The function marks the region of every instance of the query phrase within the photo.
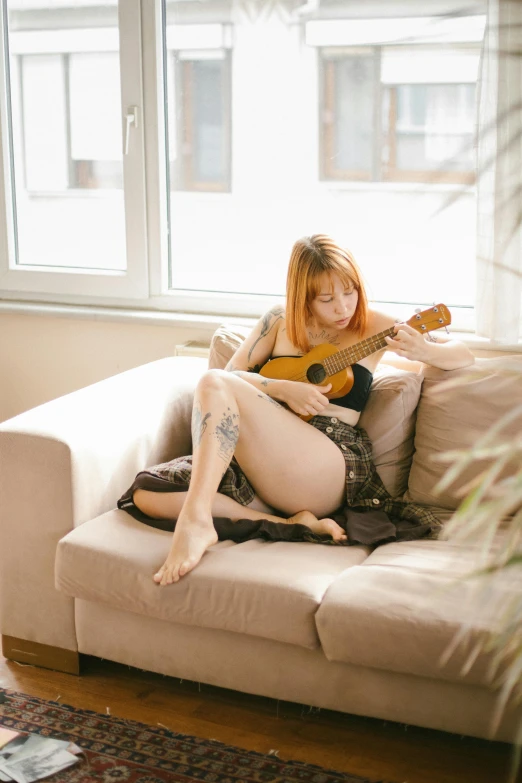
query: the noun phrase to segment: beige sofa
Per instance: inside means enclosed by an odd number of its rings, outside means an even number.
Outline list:
[[[16,660],[77,673],[81,652],[164,674],[309,705],[481,737],[492,737],[490,727],[497,696],[485,653],[464,674],[462,668],[477,634],[491,623],[510,590],[522,588],[499,578],[488,589],[487,605],[473,581],[460,579],[472,566],[472,549],[437,539],[390,543],[377,548],[252,540],[240,545],[225,540],[212,547],[195,570],[178,584],[161,590],[151,577],[168,552],[171,534],[142,525],[114,505],[142,468],[190,451],[190,413],[194,386],[207,365],[204,359],[178,357],[152,362],[41,406],[0,424],[0,614],[4,656]],[[441,398],[436,391],[442,381],[455,374],[429,369],[423,374],[383,366],[378,372],[361,423],[373,438],[375,463],[390,492],[436,507],[443,518],[457,505],[457,487],[439,497],[432,490],[444,467],[430,459],[434,453],[470,442],[522,393],[520,375],[506,380],[498,371],[498,360],[478,360],[489,371],[485,377],[472,368],[471,381]],[[474,625],[471,641],[442,665],[440,659],[463,620],[471,616],[474,604],[488,606]],[[512,741],[522,712],[509,707],[493,738]],[[213,364],[223,364],[238,337],[225,331],[213,343]]]

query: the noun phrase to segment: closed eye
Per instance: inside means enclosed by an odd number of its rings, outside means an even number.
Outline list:
[[[350,296],[354,294],[355,292],[355,288],[351,288],[353,289],[348,289],[344,291],[344,296]],[[332,296],[326,299],[322,298],[319,298],[319,302],[324,303],[329,303],[333,301],[334,297]]]

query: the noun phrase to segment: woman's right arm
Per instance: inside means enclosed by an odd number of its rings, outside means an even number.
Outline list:
[[[233,372],[238,371],[255,373],[271,358],[276,341],[279,328],[284,321],[284,308],[280,306],[274,306],[261,318],[248,336],[234,354],[226,366],[226,370]]]
[[[321,412],[329,402],[328,398],[323,394],[324,388],[305,383],[286,380],[279,380],[266,378],[258,373],[259,369],[271,358],[279,329],[284,323],[284,308],[280,306],[273,306],[259,321],[226,365],[225,370],[236,374],[259,390],[275,400],[286,404],[295,412],[301,415],[314,415]]]

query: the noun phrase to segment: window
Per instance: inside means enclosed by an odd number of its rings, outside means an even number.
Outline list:
[[[38,192],[63,192],[71,189],[102,188],[122,189],[123,177],[119,114],[115,109],[120,99],[120,79],[118,55],[116,51],[95,53],[23,54],[15,55],[12,61],[19,78],[19,96],[15,102],[20,108],[20,142],[23,172],[27,193],[35,196]],[[41,122],[44,117],[52,122]],[[51,34],[46,39],[51,42]]]
[[[322,51],[323,97],[321,136],[324,140],[321,171],[323,179],[460,183],[472,183],[475,177],[473,148],[475,115],[475,99],[479,52],[470,48],[436,50],[410,46],[390,48],[369,46],[365,49]]]
[[[173,69],[172,88],[176,94],[175,111],[175,136],[179,141],[171,157],[171,184],[174,190],[185,191],[230,191],[231,177],[230,164],[230,62],[225,53],[208,57],[181,52],[172,57],[171,65]],[[175,90],[176,83],[180,88]]]
[[[146,238],[143,188],[132,189],[132,184],[141,179],[145,168],[140,127],[135,130],[129,155],[122,154],[122,106],[141,105],[141,74],[134,61],[139,50],[138,1],[130,0],[123,18],[130,28],[121,47],[119,10],[114,2],[86,4],[84,13],[72,16],[52,3],[8,1],[2,21],[8,46],[1,57],[6,88],[2,98],[2,132],[4,151],[10,160],[3,170],[4,190],[7,195],[7,236],[10,241],[1,258],[4,273],[0,284],[4,290],[80,297],[99,294],[141,297],[148,292],[148,276],[144,246]],[[127,182],[127,193],[123,188],[124,177]]]
[[[0,41],[0,297],[200,312],[257,314],[283,292],[291,244],[301,235],[326,232],[351,249],[361,266],[374,301],[425,304],[435,301],[472,308],[476,232],[473,145],[477,71],[485,18],[477,0],[473,16],[429,16],[421,0],[367,0],[356,8],[350,0],[315,6],[283,0],[279,3],[164,0],[8,0],[2,6]]]

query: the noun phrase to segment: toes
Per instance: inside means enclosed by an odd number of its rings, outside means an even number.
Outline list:
[[[178,573],[175,567],[172,566],[166,568],[161,583],[163,586],[172,584],[180,580],[179,579]]]
[[[164,573],[164,567],[163,567],[158,570],[158,572],[154,574],[153,579],[156,583],[160,584]]]
[[[326,532],[330,535],[334,541],[339,541],[346,540],[347,537],[344,530],[333,520],[326,520],[325,523]]]
[[[176,568],[172,566],[164,565],[159,570],[153,577],[154,582],[162,586],[170,585],[174,582],[179,581],[179,576]]]
[[[179,575],[182,576],[186,575],[193,567],[193,563],[189,560],[185,560],[180,566],[179,571]]]
[[[164,586],[168,584],[168,572],[166,568],[162,568],[161,578],[159,582],[160,586]]]

